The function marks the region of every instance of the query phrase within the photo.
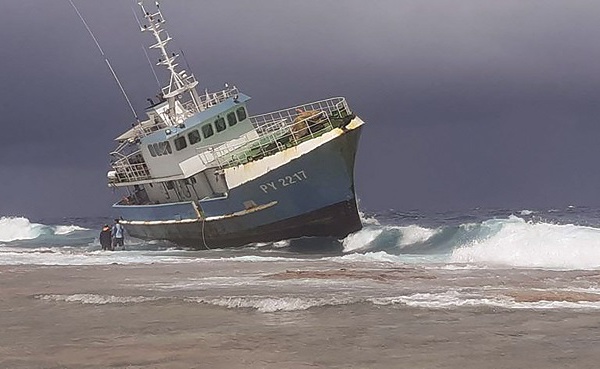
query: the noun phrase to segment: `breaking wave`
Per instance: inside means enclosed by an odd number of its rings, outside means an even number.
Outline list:
[[[19,240],[35,239],[44,233],[47,227],[43,225],[29,222],[29,219],[22,217],[2,217],[0,220],[0,241],[7,242]]]
[[[389,217],[360,215],[365,228],[339,241],[334,252],[324,252],[325,243],[318,243],[314,251],[319,258],[344,263],[370,263],[421,264],[437,267],[441,264],[445,267],[504,268],[509,267],[555,269],[600,269],[600,229],[587,225],[578,225],[576,220],[549,221],[541,218],[547,215],[547,211],[517,210],[514,215],[497,218],[449,217],[451,225],[443,221],[427,225],[427,218],[420,216]],[[293,240],[274,243],[257,244],[242,251],[214,250],[197,254],[185,253],[191,250],[169,251],[173,245],[163,242],[148,242],[132,239],[126,241],[127,250],[139,253],[104,253],[100,251],[97,224],[103,224],[107,220],[82,221],[74,220],[74,224],[69,220],[60,225],[37,224],[24,217],[0,217],[0,264],[15,264],[94,265],[109,262],[129,263],[142,262],[184,262],[209,260],[213,261],[266,262],[279,263],[316,260],[312,254],[304,252]]]
[[[241,296],[191,297],[133,296],[123,296],[92,294],[73,294],[69,295],[57,294],[37,295],[33,297],[40,300],[50,302],[61,302],[91,305],[124,304],[135,304],[169,300],[181,300],[192,303],[198,303],[234,309],[252,309],[264,313],[300,311],[322,307],[331,307],[355,304],[371,304],[379,306],[390,306],[409,307],[442,310],[452,310],[462,308],[497,308],[515,310],[553,310],[557,309],[590,310],[600,310],[599,295],[589,295],[593,298],[571,299],[535,299],[528,301],[522,301],[511,296],[499,293],[493,294],[488,294],[475,291],[466,291],[459,289],[451,289],[447,291],[433,292],[422,292],[404,295],[376,297],[327,297],[289,296],[263,296],[259,295]]]
[[[418,293],[402,296],[375,298],[367,299],[375,305],[398,305],[421,308],[434,309],[452,309],[464,307],[484,307],[523,310],[528,309],[544,310],[553,309],[573,309],[596,310],[600,310],[600,303],[596,298],[589,300],[584,299],[580,300],[571,300],[567,299],[563,300],[542,299],[530,301],[520,301],[511,296],[501,295],[503,294],[489,295],[458,290],[443,291],[445,292]]]
[[[224,307],[229,308],[248,308],[255,309],[261,312],[291,311],[306,310],[314,307],[344,305],[357,302],[356,299],[324,298],[300,297],[296,296],[282,297],[256,296],[234,296],[232,297],[202,298],[203,297],[193,298],[187,298],[186,301],[195,302]]]
[[[78,231],[85,231],[89,229],[78,226],[74,225],[69,225],[67,226],[55,226],[54,230],[54,234],[57,235],[64,235],[72,233]]]
[[[41,300],[77,303],[98,305],[113,304],[117,303],[118,304],[138,303],[161,300],[165,298],[157,297],[133,296],[119,296],[107,295],[85,294],[62,295],[54,294],[49,295],[38,295],[34,297]]]
[[[593,269],[600,268],[600,229],[573,225],[562,225],[527,222],[517,217],[511,217],[507,220],[483,222],[483,225],[495,231],[490,236],[474,240],[470,243],[459,247],[454,250],[450,259],[451,262],[465,263],[480,263],[527,267],[567,269]]]
[[[401,226],[388,226],[368,225],[360,231],[349,235],[343,242],[345,256],[341,258],[349,261],[398,262],[434,262],[476,264],[492,267],[521,267],[563,269],[600,269],[600,228],[567,224],[554,224],[542,221],[526,220],[515,215],[504,219],[492,219],[477,223],[467,223],[456,226],[446,226],[435,228],[425,228],[417,225]]]
[[[75,225],[59,225],[53,226],[35,223],[24,217],[0,217],[0,242],[10,242],[20,240],[30,240],[38,238],[44,235],[68,235],[74,232],[81,231],[87,231],[88,229]]]

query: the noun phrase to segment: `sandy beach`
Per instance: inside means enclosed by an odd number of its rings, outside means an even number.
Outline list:
[[[550,310],[546,311],[485,308],[433,309],[365,304],[313,307],[306,310],[265,312],[247,308],[230,308],[195,302],[185,297],[188,292],[183,289],[148,290],[145,286],[177,281],[189,281],[214,272],[204,270],[195,264],[154,265],[63,266],[0,266],[0,368],[526,368],[596,368],[600,359],[599,344],[600,315],[593,311]],[[233,273],[249,274],[255,266],[241,266]],[[343,277],[348,278],[348,270],[343,270]]]

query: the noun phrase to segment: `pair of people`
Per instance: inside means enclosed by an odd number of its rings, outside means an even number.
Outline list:
[[[103,250],[113,250],[117,247],[124,247],[124,227],[120,224],[118,219],[116,219],[112,229],[107,225],[103,227],[99,237],[100,242]]]

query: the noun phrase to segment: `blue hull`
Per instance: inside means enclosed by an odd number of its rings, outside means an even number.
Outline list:
[[[113,206],[120,212],[127,230],[131,236],[144,239],[165,239],[182,245],[200,248],[236,246],[257,242],[267,242],[306,236],[331,237],[342,238],[362,228],[356,204],[353,178],[354,174],[354,162],[361,126],[345,133],[289,162],[257,178],[231,189],[226,198],[171,204],[134,206],[120,205]]]

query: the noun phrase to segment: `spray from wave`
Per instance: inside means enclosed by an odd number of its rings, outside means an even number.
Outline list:
[[[517,211],[518,216],[475,221],[461,219],[453,224],[439,223],[429,226],[418,224],[401,224],[407,221],[414,223],[414,219],[378,218],[360,214],[365,228],[340,240],[341,246],[332,256],[315,247],[314,252],[326,259],[342,263],[368,263],[419,264],[431,267],[449,267],[502,268],[511,267],[557,269],[600,269],[600,228],[548,221],[538,216],[524,216],[543,213],[528,211]],[[24,217],[0,217],[0,242],[1,248],[0,263],[35,264],[60,263],[95,264],[99,262],[94,252],[99,249],[97,230],[85,228],[79,225],[49,225],[35,223]],[[210,254],[210,259],[233,259],[239,261],[251,261],[255,258],[277,262],[313,258],[309,253],[296,252],[290,241],[282,241],[274,244],[258,244],[241,252],[215,251]],[[163,252],[171,246],[162,242],[155,243],[131,239],[127,245],[129,250]],[[155,254],[156,260],[160,261],[171,256]],[[184,251],[180,251],[181,257],[188,258]],[[209,255],[203,254],[201,258],[205,259]],[[117,254],[124,258],[126,254]]]
[[[24,217],[0,217],[0,242],[9,242],[21,240],[31,240],[36,239],[42,236],[51,236],[55,235],[60,236],[68,235],[80,231],[87,231],[88,229],[75,225],[59,225],[53,226],[35,223]]]
[[[74,225],[63,226],[65,225],[54,226],[54,234],[57,235],[65,235],[78,231],[86,231],[89,229]]]
[[[40,224],[31,223],[27,218],[21,217],[2,217],[0,220],[0,241],[7,242],[18,240],[34,239],[43,234],[46,227]]]
[[[542,223],[527,222],[520,218],[513,216],[506,220],[491,220],[482,223],[482,227],[488,227],[494,231],[489,237],[474,240],[470,243],[458,247],[453,251],[450,261],[461,263],[481,263],[524,267],[570,269],[593,269],[600,268],[600,229],[573,225],[561,225]]]
[[[477,223],[467,223],[456,226],[446,226],[435,228],[426,228],[415,225],[401,226],[390,226],[368,225],[360,231],[350,235],[342,241],[345,255],[340,259],[348,261],[399,262],[472,264],[493,267],[519,267],[561,269],[600,269],[600,229],[570,224],[561,225],[538,221],[528,221],[516,216],[511,216],[505,219],[492,219]]]

